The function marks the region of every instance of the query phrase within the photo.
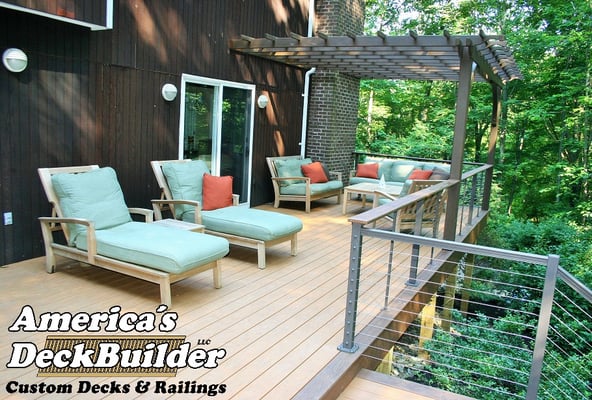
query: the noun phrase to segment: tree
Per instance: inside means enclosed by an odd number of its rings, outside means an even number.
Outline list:
[[[524,81],[510,82],[504,89],[503,114],[497,158],[498,181],[501,189],[503,212],[525,219],[539,220],[561,213],[581,223],[587,223],[592,213],[589,182],[590,177],[591,125],[592,17],[590,0],[552,1],[516,0],[469,0],[452,2],[435,0],[408,1],[400,0],[367,0],[366,5],[366,30],[369,35],[381,30],[388,34],[407,34],[410,29],[422,34],[440,34],[445,30],[453,34],[473,34],[479,30],[504,35],[514,51],[514,56],[524,76]],[[413,156],[433,156],[444,159],[449,154],[454,117],[454,84],[438,82],[364,81],[361,89],[360,124],[358,131],[358,149]],[[482,161],[490,123],[490,90],[487,84],[475,84],[472,93],[467,135],[466,160]],[[421,143],[446,144],[429,152]]]

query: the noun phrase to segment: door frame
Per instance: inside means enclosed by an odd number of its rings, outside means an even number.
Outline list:
[[[251,193],[252,173],[253,142],[254,130],[255,105],[256,85],[216,79],[209,78],[183,73],[181,77],[180,104],[178,159],[183,159],[185,126],[185,103],[186,83],[210,86],[215,87],[214,115],[215,119],[213,124],[216,132],[214,132],[212,152],[215,152],[215,157],[212,157],[211,170],[213,175],[218,175],[220,170],[220,144],[222,124],[222,111],[223,89],[225,87],[229,87],[243,89],[250,92],[251,96],[250,105],[250,120],[247,122],[249,135],[249,150],[247,162],[248,167],[247,176],[247,199],[239,198],[240,204],[250,206]]]

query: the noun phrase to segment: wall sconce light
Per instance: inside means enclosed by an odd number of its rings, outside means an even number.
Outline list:
[[[5,50],[2,56],[2,61],[7,70],[17,73],[25,70],[28,63],[28,59],[26,54],[22,50],[15,48],[10,48]]]
[[[161,93],[164,100],[168,101],[172,101],[176,98],[177,94],[177,89],[175,85],[169,83],[165,83],[162,87]]]
[[[262,94],[262,95],[259,96],[257,100],[257,106],[262,109],[266,107],[268,105],[269,101],[268,97],[267,96]]]

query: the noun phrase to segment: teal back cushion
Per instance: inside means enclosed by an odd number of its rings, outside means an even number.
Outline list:
[[[304,177],[301,167],[304,164],[309,164],[313,161],[309,158],[301,159],[291,158],[293,159],[281,159],[275,160],[275,166],[277,171],[278,177]],[[298,183],[302,183],[304,181],[294,180],[288,180],[284,181],[280,181],[282,186],[287,186]]]
[[[201,160],[193,160],[186,162],[171,162],[162,164],[162,170],[165,177],[174,200],[190,200],[203,202],[203,177],[204,173],[211,173],[206,163]],[[193,211],[194,207],[187,205],[175,205],[175,211],[176,217],[182,219],[183,214],[189,211]]]
[[[52,182],[55,192],[59,199],[60,206],[64,217],[87,219],[93,221],[97,230],[113,227],[132,221],[120,186],[115,172],[112,168],[106,167],[87,172],[74,174],[70,173],[57,174],[52,176]],[[86,228],[80,225],[70,224],[70,243],[74,243],[77,236]]]
[[[416,163],[403,161],[397,161],[393,163],[391,170],[391,175],[390,180],[396,182],[401,182],[403,183],[412,172],[415,168],[421,169],[421,166]]]

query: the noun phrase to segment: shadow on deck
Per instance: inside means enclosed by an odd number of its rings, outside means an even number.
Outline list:
[[[335,205],[334,200],[316,201],[309,215],[299,207],[274,209],[270,206],[259,207],[293,215],[302,219],[305,227],[299,236],[298,256],[291,257],[289,243],[272,247],[267,253],[267,269],[257,269],[257,251],[232,246],[230,254],[222,263],[222,289],[213,289],[211,273],[203,273],[172,285],[173,305],[171,310],[179,314],[175,329],[167,334],[183,336],[194,348],[199,343],[209,341],[210,347],[226,349],[226,354],[217,368],[180,368],[174,377],[93,376],[89,377],[40,377],[34,364],[23,368],[5,368],[16,342],[30,342],[43,349],[48,335],[63,334],[56,332],[9,332],[7,328],[12,325],[24,306],[31,306],[37,316],[47,312],[72,313],[108,313],[112,306],[121,306],[121,313],[154,313],[158,306],[159,292],[158,286],[131,277],[61,259],[55,274],[46,274],[43,257],[5,266],[0,269],[0,289],[3,295],[1,350],[4,386],[11,381],[29,385],[42,383],[71,385],[72,393],[54,394],[53,398],[74,398],[82,380],[101,385],[114,381],[130,385],[130,394],[111,394],[109,398],[141,398],[147,396],[134,391],[138,381],[150,382],[153,396],[157,380],[170,386],[170,396],[187,382],[200,385],[232,399],[320,398],[334,398],[340,393],[333,388],[328,394],[313,382],[337,356],[344,357],[336,348],[342,343],[351,229],[348,217],[359,209],[351,203],[348,215],[341,215],[341,206]],[[121,331],[107,332],[103,330],[92,335],[121,335]],[[139,333],[132,330],[132,335],[163,334],[156,331]],[[38,398],[40,393],[16,396],[20,398]],[[405,385],[400,390],[411,392],[417,390]],[[341,382],[351,382],[354,374]],[[75,334],[88,336],[88,331]]]

